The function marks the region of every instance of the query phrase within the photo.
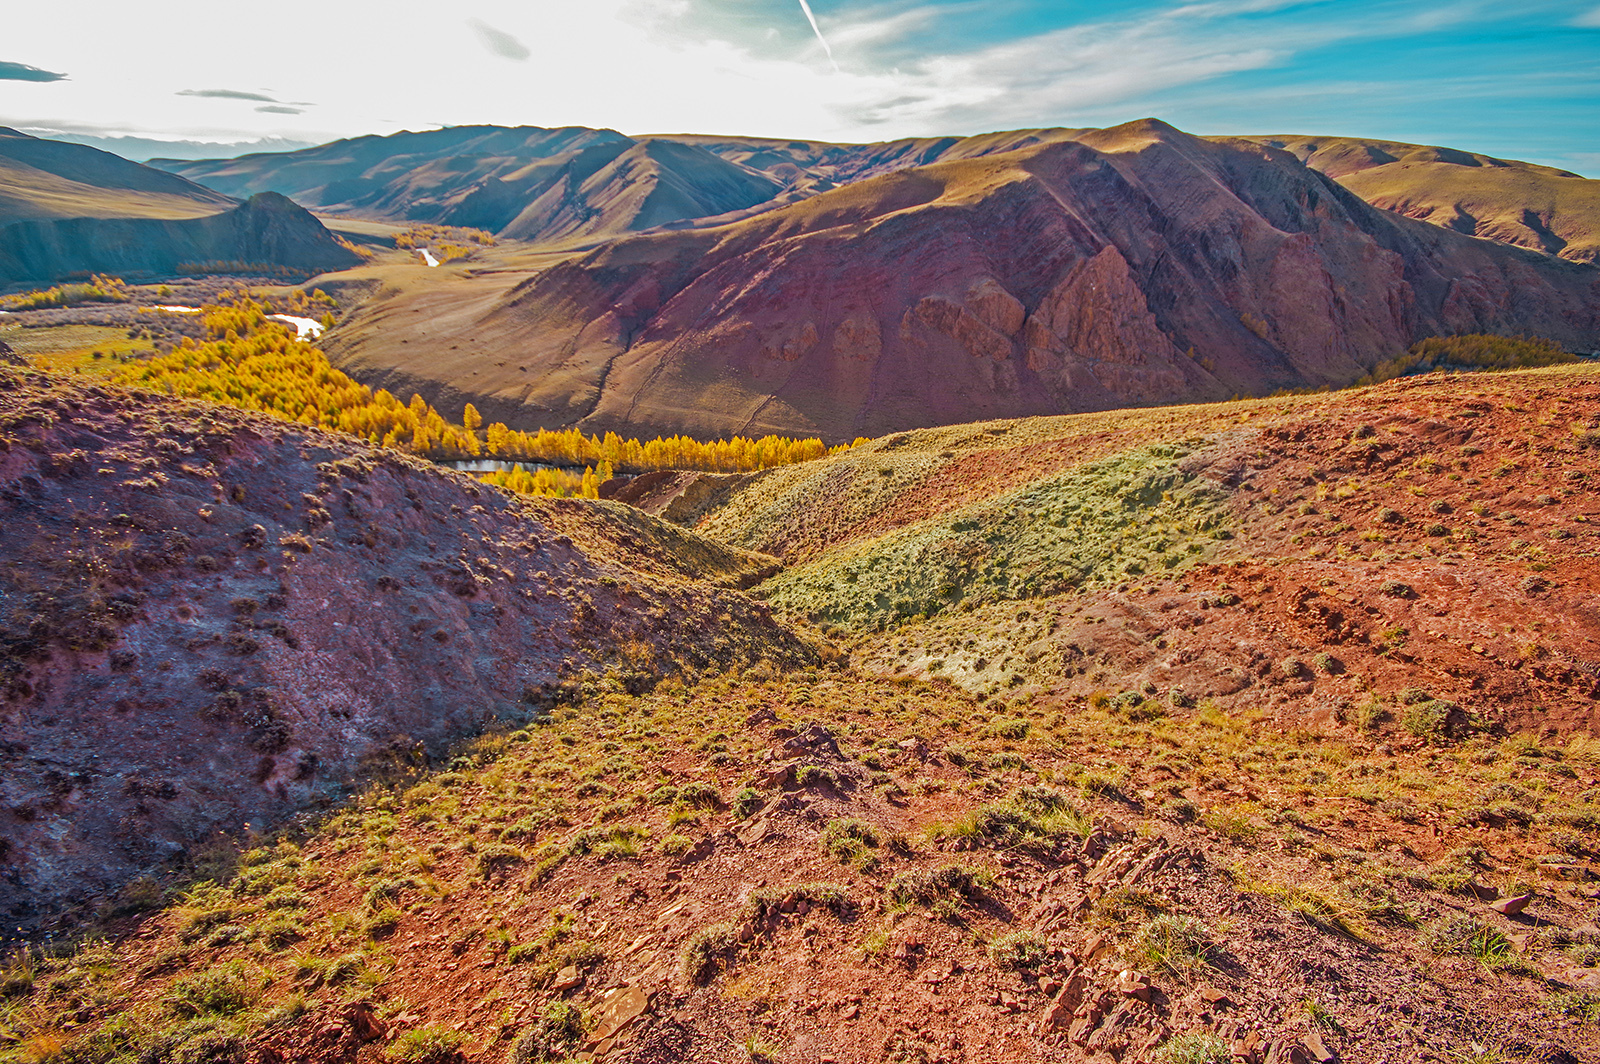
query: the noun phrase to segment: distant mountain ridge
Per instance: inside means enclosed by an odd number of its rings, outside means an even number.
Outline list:
[[[491,417],[520,428],[580,425],[587,431],[800,434],[839,440],[975,419],[1030,416],[1348,384],[1426,335],[1531,332],[1586,351],[1600,348],[1600,270],[1480,239],[1378,210],[1285,151],[1249,140],[1207,139],[1147,120],[1066,137],[1028,136],[1014,150],[989,152],[1005,142],[939,144],[922,150],[942,161],[843,184],[781,207],[701,227],[624,236],[544,270],[469,313],[383,293],[362,306],[327,339],[330,354],[359,379],[450,408],[470,400]]]
[[[382,218],[482,228],[507,237],[534,240],[607,236],[684,219],[718,215],[767,202],[782,191],[782,182],[692,145],[654,138],[636,140],[611,130],[468,127],[352,139],[294,153],[253,155],[219,162],[152,161],[176,173],[196,176],[210,186],[240,196],[271,189],[309,206]]]
[[[109,272],[133,277],[191,271],[222,263],[289,269],[308,274],[356,265],[360,258],[339,243],[313,216],[284,197],[271,193],[251,196],[247,204],[178,176],[88,146],[33,137],[0,127],[0,283],[45,283],[76,273]]]
[[[544,243],[603,237],[778,207],[857,180],[944,160],[969,157],[1072,137],[1074,130],[1022,130],[968,137],[923,138],[862,145],[746,137],[659,135],[633,138],[609,129],[486,126],[354,138],[296,152],[255,154],[224,160],[151,159],[151,164],[234,196],[274,190],[314,209],[380,218],[482,228],[508,238]]]
[[[237,206],[237,200],[174,174],[136,163],[108,152],[86,146],[38,138],[0,126],[0,226],[13,221],[70,218],[199,217]]]
[[[1556,168],[1435,146],[1341,137],[1270,136],[1250,138],[1289,151],[1311,167],[1329,175],[1373,205],[1461,232],[1533,249],[1574,261],[1600,261],[1600,182]]]
[[[773,209],[851,182],[919,166],[1080,138],[1094,130],[1063,128],[1022,129],[967,137],[917,138],[862,144],[691,134],[630,137],[611,129],[471,126],[355,138],[294,152],[260,153],[220,160],[152,159],[153,164],[232,196],[275,190],[315,209],[487,229],[506,237],[537,242],[568,242],[663,226],[682,227],[737,214]],[[1241,137],[1289,152],[1378,207],[1463,232],[1583,262],[1600,258],[1600,183],[1559,169],[1448,148],[1361,138],[1277,135]],[[627,173],[645,188],[622,193],[624,160],[642,144],[653,165]],[[652,209],[629,209],[648,200]]]

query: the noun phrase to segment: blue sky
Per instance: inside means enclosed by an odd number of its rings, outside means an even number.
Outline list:
[[[1145,0],[1119,4],[1061,0],[810,0],[831,61],[797,0],[467,0],[445,9],[430,0],[391,0],[376,19],[373,5],[345,0],[281,0],[268,20],[249,7],[174,0],[154,10],[91,0],[74,9],[86,17],[63,21],[46,5],[18,5],[0,42],[0,124],[89,135],[232,142],[274,137],[305,143],[363,133],[467,123],[607,126],[630,132],[710,132],[853,140],[970,133],[1030,126],[1100,126],[1152,115],[1194,132],[1340,134],[1439,144],[1559,165],[1600,176],[1600,0]]]

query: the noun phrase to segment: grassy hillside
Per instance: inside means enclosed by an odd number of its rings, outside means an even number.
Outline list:
[[[259,414],[7,369],[0,378],[0,507],[7,532],[0,584],[0,899],[7,927],[31,926],[209,838],[324,806],[386,756],[422,757],[496,719],[529,719],[561,697],[561,684],[591,673],[636,686],[662,673],[690,674],[734,661],[806,661],[812,652],[744,597],[719,588],[746,587],[771,570],[775,560],[709,541],[623,505],[518,499],[401,453]]]
[[[360,793],[271,831],[259,821],[174,854],[69,913],[57,939],[13,951],[0,979],[0,1060],[486,1064],[503,1061],[932,1062],[1326,1060],[1600,1061],[1600,967],[1589,896],[1600,857],[1599,631],[1594,622],[1600,371],[1580,363],[1517,373],[1427,374],[1342,393],[959,426],[893,435],[814,462],[686,486],[684,473],[644,484],[697,501],[696,533],[617,503],[523,503],[381,452],[330,453],[341,438],[212,408],[6,377],[8,529],[38,526],[31,571],[58,575],[51,675],[100,694],[72,698],[29,674],[6,695],[5,747],[100,753],[99,775],[78,780],[71,832],[108,807],[147,838],[203,783],[212,802],[253,791],[182,754],[273,735],[244,676],[211,695],[207,669],[269,669],[275,714],[296,744],[361,728],[389,738],[360,763]],[[5,753],[37,780],[24,821],[8,796],[5,863],[28,866],[67,813],[41,764]],[[46,551],[69,499],[83,512],[117,512],[106,571]],[[441,712],[487,730],[454,746],[416,741]],[[121,764],[155,741],[175,753],[155,771]],[[164,717],[153,692],[211,707]],[[392,653],[422,675],[391,691]],[[53,725],[118,697],[128,709]],[[756,583],[762,602],[710,586]],[[785,555],[786,569],[733,543]]]
[[[204,217],[234,207],[237,201],[182,178],[87,146],[44,140],[0,126],[0,227],[14,221],[68,218],[144,218],[177,219]]]
[[[1554,168],[1441,147],[1335,137],[1276,136],[1253,139],[1289,151],[1376,206],[1468,234],[1526,247],[1582,263],[1600,260],[1600,182]]]

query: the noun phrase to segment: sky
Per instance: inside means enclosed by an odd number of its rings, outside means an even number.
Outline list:
[[[695,132],[860,141],[1046,126],[1105,126],[1153,115],[1196,134],[1285,133],[1356,136],[1435,144],[1544,163],[1600,177],[1600,0],[965,0],[460,0],[456,3],[280,0],[269,7],[175,0],[156,6],[81,0],[68,19],[52,4],[10,4],[0,41],[0,123],[40,135],[70,135],[139,158],[162,154],[219,156],[317,143],[348,136],[471,124],[610,127],[630,134]]]

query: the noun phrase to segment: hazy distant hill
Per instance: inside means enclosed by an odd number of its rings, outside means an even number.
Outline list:
[[[1288,151],[1377,206],[1465,233],[1531,248],[1572,260],[1593,262],[1600,258],[1600,183],[1560,169],[1441,147],[1337,137],[1272,136],[1251,138]]]
[[[473,314],[429,310],[398,289],[365,305],[330,338],[330,350],[361,379],[451,405],[469,398],[507,423],[709,435],[771,431],[847,438],[933,424],[1270,392],[1276,388],[1345,384],[1427,334],[1528,331],[1590,350],[1600,345],[1600,271],[1377,211],[1324,175],[1256,142],[1204,140],[1152,120],[924,166],[844,185],[781,208],[713,227],[629,236],[544,271]]]
[[[280,195],[260,195],[244,203],[175,175],[87,146],[37,138],[0,127],[0,283],[44,283],[76,273],[111,272],[130,277],[200,271],[221,263],[284,268],[310,273],[356,265],[360,258],[339,244],[314,217]]]
[[[156,159],[156,164],[233,195],[275,190],[309,206],[395,220],[410,220],[483,228],[510,237],[535,241],[612,234],[745,209],[769,200],[783,190],[783,182],[694,146],[660,139],[635,140],[611,130],[459,127],[428,132],[359,138],[292,153],[249,155],[236,160],[189,162]]]
[[[91,147],[37,138],[0,126],[0,226],[14,221],[69,218],[193,218],[212,214],[236,206],[236,200],[180,177]]]
[[[782,205],[853,181],[950,158],[964,158],[1072,136],[1072,130],[1025,130],[967,138],[928,138],[859,145],[744,137],[681,135],[630,138],[611,130],[480,127],[455,127],[432,131],[357,138],[296,152],[257,154],[217,161],[151,160],[153,164],[235,196],[275,190],[313,208],[395,220],[409,220],[484,228],[506,237],[539,242],[615,234]]]
[[[918,166],[1073,139],[1090,130],[1048,128],[1000,132],[972,137],[916,138],[864,144],[685,134],[632,138],[610,129],[474,126],[356,138],[293,152],[251,154],[233,160],[154,159],[151,163],[233,196],[274,190],[312,207],[382,218],[471,226],[534,242],[605,235],[780,206],[852,182]],[[1355,138],[1278,135],[1247,138],[1289,151],[1375,205],[1456,230],[1583,261],[1600,256],[1600,184],[1565,171],[1451,149]],[[621,191],[631,181],[643,187]]]

